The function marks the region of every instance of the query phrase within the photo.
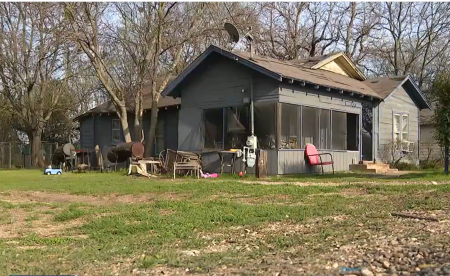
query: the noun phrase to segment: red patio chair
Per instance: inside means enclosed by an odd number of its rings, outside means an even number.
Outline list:
[[[322,169],[322,174],[324,174],[323,165],[332,165],[333,175],[334,173],[334,163],[332,155],[329,153],[325,153],[319,154],[316,148],[313,144],[308,144],[305,148],[305,155],[307,158],[309,165],[314,166],[318,166],[320,165]],[[323,155],[329,155],[331,159],[331,161],[323,161],[322,158]]]

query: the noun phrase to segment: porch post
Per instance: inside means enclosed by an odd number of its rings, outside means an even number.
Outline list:
[[[358,125],[359,123],[358,132],[359,130],[358,136],[358,140],[359,156],[359,160],[358,164],[363,161],[362,150],[362,125],[363,109],[361,105],[360,112],[361,110],[359,117],[358,115],[359,119]]]
[[[372,133],[371,137],[372,143],[372,158],[375,163],[377,162],[378,144],[378,140],[379,126],[378,119],[379,105],[377,104],[372,107]]]
[[[276,144],[276,150],[280,149],[281,147],[281,103],[277,101],[276,106]]]

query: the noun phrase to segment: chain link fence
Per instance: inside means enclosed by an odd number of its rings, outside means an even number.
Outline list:
[[[21,168],[32,168],[31,157],[31,148],[30,144],[17,143],[7,142],[0,142],[0,169]],[[53,153],[58,146],[58,143],[50,142],[42,141],[41,154],[43,158],[45,166],[51,165]]]

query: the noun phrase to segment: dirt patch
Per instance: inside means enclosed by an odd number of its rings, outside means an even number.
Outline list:
[[[64,234],[68,229],[81,226],[84,222],[80,219],[77,219],[60,223],[53,220],[54,216],[49,214],[45,214],[39,213],[38,219],[31,221],[26,221],[30,213],[22,209],[13,209],[7,211],[11,213],[11,221],[7,224],[0,224],[0,239],[20,238],[28,235],[32,232],[41,237],[53,237],[68,236]]]
[[[370,194],[366,189],[350,188],[349,189],[345,189],[338,192],[321,193],[317,193],[309,195],[309,197],[326,196],[338,196],[351,197],[370,196],[374,196],[376,195],[374,194]],[[377,195],[375,196],[380,196],[381,195]]]
[[[25,250],[34,250],[38,249],[40,250],[45,248],[45,246],[19,246],[15,248],[18,248],[16,249]]]
[[[302,186],[306,187],[311,186],[333,186],[356,185],[368,185],[366,186],[375,185],[445,185],[449,183],[446,181],[400,181],[402,180],[396,181],[389,181],[385,182],[375,181],[356,181],[348,182],[350,181],[336,182],[321,182],[317,181],[313,182],[287,181],[249,181],[243,180],[239,183],[249,184],[266,185],[287,185]]]
[[[102,196],[76,195],[63,193],[55,193],[35,191],[31,192],[18,192],[0,193],[0,200],[6,201],[12,203],[84,203],[94,205],[108,205],[120,203],[128,203],[126,204],[151,202],[162,199],[171,200],[181,200],[187,197],[188,195],[171,193],[157,194],[126,195],[113,194]]]

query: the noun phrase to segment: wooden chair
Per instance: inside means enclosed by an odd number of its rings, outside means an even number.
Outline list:
[[[309,165],[314,166],[321,166],[322,172],[323,175],[324,173],[323,166],[326,165],[332,165],[333,175],[334,173],[334,165],[333,156],[329,153],[325,153],[319,154],[316,148],[313,144],[308,144],[305,148],[305,158],[308,162]],[[326,155],[330,156],[331,160],[332,161],[323,161],[321,157],[325,155]]]
[[[164,150],[159,153],[160,167],[161,174],[162,173],[167,173],[172,172],[173,164],[176,161],[177,157],[177,152],[173,150],[169,149],[165,150]]]
[[[173,164],[173,178],[175,179],[177,170],[185,170],[192,171],[194,175],[198,178],[200,178],[201,162],[200,157],[198,154],[190,152],[178,151],[177,152],[177,156],[176,160]]]

